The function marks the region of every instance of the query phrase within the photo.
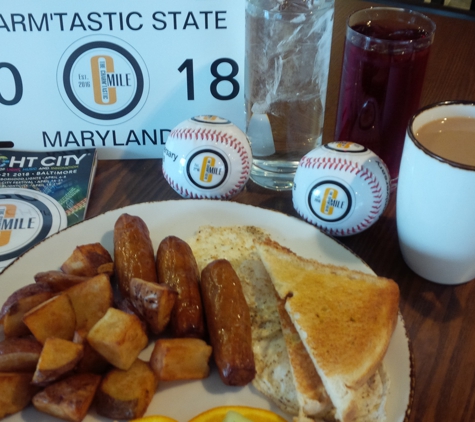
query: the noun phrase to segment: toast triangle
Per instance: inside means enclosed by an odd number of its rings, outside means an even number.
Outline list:
[[[290,250],[271,240],[256,241],[256,248],[280,298],[285,300],[285,308],[313,362],[317,371],[336,410],[335,416],[339,421],[354,421],[358,413],[358,401],[361,394],[357,393],[380,368],[397,321],[399,298],[399,288],[394,281],[341,267],[324,264],[298,256]]]
[[[333,407],[330,399],[310,357],[297,331],[284,307],[286,302],[279,298],[278,308],[283,337],[287,348],[293,379],[296,389],[297,398],[299,405],[299,416],[296,421],[305,420],[311,420],[323,418],[332,420]]]

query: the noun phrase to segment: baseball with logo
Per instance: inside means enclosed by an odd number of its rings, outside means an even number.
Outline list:
[[[348,142],[332,142],[316,148],[304,156],[300,161],[295,175],[292,196],[294,208],[302,218],[333,236],[347,236],[359,233],[367,229],[375,223],[381,215],[386,207],[389,200],[390,190],[390,179],[388,170],[385,164],[374,152],[359,144]]]
[[[164,148],[162,170],[165,178],[173,189],[184,198],[205,199],[229,199],[240,193],[249,179],[252,160],[251,149],[247,137],[238,127],[228,120],[217,116],[210,115],[194,116],[179,124],[170,132]]]

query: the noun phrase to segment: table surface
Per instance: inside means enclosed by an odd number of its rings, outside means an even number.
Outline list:
[[[396,195],[393,194],[383,216],[371,227],[361,234],[339,239],[364,260],[378,275],[394,279],[398,283],[401,293],[400,307],[411,343],[415,366],[415,393],[409,421],[475,421],[475,395],[472,391],[475,386],[475,307],[475,282],[453,287],[442,286],[427,281],[414,274],[405,264],[399,251],[396,228],[395,211]],[[474,64],[475,38],[475,22],[438,15],[429,14],[437,24],[437,31],[428,67],[421,106],[438,101],[456,99],[475,100],[475,68]],[[88,211],[89,218],[109,210],[140,202],[180,199],[163,178],[160,160],[130,160],[124,161],[99,161]],[[331,142],[334,131],[346,18],[351,11],[374,4],[356,0],[336,0],[334,32],[324,132],[324,142]],[[292,205],[291,192],[276,192],[264,189],[249,181],[245,188],[233,201],[279,211],[297,217]]]

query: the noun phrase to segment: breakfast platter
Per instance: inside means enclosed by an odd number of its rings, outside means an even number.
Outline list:
[[[34,282],[35,273],[59,268],[76,246],[99,241],[109,252],[113,253],[113,231],[115,222],[123,212],[141,217],[148,226],[155,251],[162,239],[171,235],[187,240],[193,236],[201,226],[234,226],[253,225],[267,231],[274,240],[306,258],[316,259],[324,263],[346,266],[351,269],[373,274],[372,270],[351,251],[313,226],[301,220],[281,213],[239,203],[209,200],[180,200],[138,204],[111,211],[68,228],[42,242],[13,262],[0,277],[0,304],[4,302],[18,288]],[[214,407],[226,405],[243,405],[270,409],[290,421],[293,417],[282,412],[251,385],[244,387],[230,387],[222,383],[216,370],[212,367],[210,376],[204,380],[161,382],[145,415],[159,414],[185,422],[200,413]],[[388,422],[404,422],[410,410],[413,381],[411,354],[403,320],[400,314],[384,362],[390,380],[390,387],[386,407]],[[31,406],[25,410],[6,418],[10,422],[38,420],[38,412]],[[92,407],[85,421],[104,421],[109,419],[98,416]],[[139,356],[145,360],[149,358],[153,346],[149,346]],[[41,419],[45,421],[53,421],[58,419],[42,414]],[[0,341],[4,333],[0,331]]]

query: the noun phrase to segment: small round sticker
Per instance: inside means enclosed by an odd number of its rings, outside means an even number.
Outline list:
[[[228,120],[214,115],[199,115],[201,116],[196,116],[191,118],[191,120],[200,123],[212,124],[221,125],[231,124],[232,123]]]
[[[366,147],[356,143],[345,141],[335,141],[323,145],[323,148],[334,151],[348,153],[356,153],[360,154],[368,151]]]
[[[33,246],[52,234],[57,232],[67,226],[67,218],[64,208],[53,198],[40,192],[28,189],[0,189],[0,271],[17,257],[25,252]]]
[[[341,221],[348,215],[352,208],[352,197],[349,189],[341,183],[334,180],[325,180],[318,183],[311,188],[308,197],[308,204],[310,209],[315,216],[324,221],[331,222]]]
[[[218,187],[224,183],[228,174],[228,164],[223,154],[213,149],[205,148],[193,153],[187,161],[187,175],[191,183],[200,188],[205,189],[213,189]]]

